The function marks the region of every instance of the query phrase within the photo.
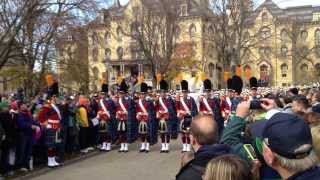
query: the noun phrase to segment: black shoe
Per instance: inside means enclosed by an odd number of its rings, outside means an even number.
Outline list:
[[[144,149],[140,149],[139,153],[140,152],[141,153],[147,151]]]
[[[160,150],[160,153],[165,153],[165,150]]]
[[[149,153],[149,150],[145,150],[145,153]]]

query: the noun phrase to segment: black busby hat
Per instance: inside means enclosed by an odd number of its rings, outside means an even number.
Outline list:
[[[212,84],[210,80],[209,79],[205,79],[207,80],[204,80],[203,84],[204,86],[204,90],[211,91],[212,89]]]
[[[241,94],[243,86],[243,82],[241,78],[240,77],[235,75],[234,77],[233,75],[231,86],[233,90],[239,94]]]
[[[59,94],[59,87],[58,82],[54,82],[48,89],[47,94],[47,99],[51,99],[51,97],[56,96],[60,95]]]
[[[230,89],[228,90],[232,89],[232,79],[230,77],[227,81],[227,89]]]
[[[258,81],[257,78],[253,77],[251,77],[249,81],[250,83],[250,88],[253,90],[257,90],[258,85]]]
[[[160,84],[160,90],[164,91],[168,91],[169,87],[168,83],[164,80],[161,80],[159,84]]]
[[[101,93],[103,93],[107,94],[108,92],[108,84],[104,83],[103,83],[101,87]]]
[[[181,90],[184,91],[188,91],[188,82],[186,80],[182,80],[181,83]]]
[[[128,86],[125,81],[124,79],[123,79],[119,87],[119,92],[126,93],[128,92]]]
[[[148,91],[148,85],[146,83],[142,82],[140,85],[140,93],[147,93]]]

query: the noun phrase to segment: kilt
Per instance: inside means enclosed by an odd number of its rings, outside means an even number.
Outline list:
[[[184,118],[180,123],[180,132],[184,133],[188,133],[190,132],[190,128],[192,120],[192,117],[190,116],[185,116]]]
[[[61,133],[60,129],[46,129],[45,133],[46,141],[46,146],[49,148],[55,148],[55,147],[57,143],[61,143],[62,139]]]
[[[163,134],[164,133],[168,133],[169,132],[168,129],[168,122],[163,119],[162,118],[159,122],[159,132]]]
[[[120,132],[127,132],[127,122],[125,121],[119,121],[118,124],[117,131]]]
[[[138,132],[140,134],[148,134],[148,126],[147,122],[143,121],[140,121],[139,123]]]
[[[106,122],[104,123],[100,122],[99,125],[99,133],[108,133],[108,123]]]

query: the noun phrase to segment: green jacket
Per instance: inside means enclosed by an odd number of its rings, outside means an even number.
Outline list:
[[[225,128],[221,139],[221,143],[224,144],[229,145],[233,154],[237,154],[238,155],[243,159],[250,163],[250,161],[249,157],[244,148],[244,144],[245,140],[242,135],[246,127],[247,123],[245,119],[235,116],[231,116],[229,122]],[[262,161],[262,166],[260,169],[260,179],[263,180],[279,180],[281,179],[279,175],[273,170],[265,164]],[[257,155],[258,155],[256,144],[253,140],[252,142],[249,142],[254,148]]]

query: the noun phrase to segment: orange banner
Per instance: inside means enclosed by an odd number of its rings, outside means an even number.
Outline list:
[[[225,71],[224,74],[224,81],[227,82],[230,77],[230,72]]]
[[[144,82],[145,78],[144,80],[144,75],[140,75],[138,78],[138,84],[142,84],[140,83]]]
[[[156,74],[156,78],[158,85],[160,83],[161,79],[162,78],[160,73],[158,73]]]
[[[235,74],[240,77],[242,77],[242,71],[241,66],[237,66],[236,69],[236,70]]]
[[[53,76],[51,74],[47,74],[49,75],[46,75],[45,80],[46,78],[47,86],[50,87],[53,85],[54,81]]]
[[[245,71],[245,76],[248,81],[251,77],[251,69],[247,68]]]

